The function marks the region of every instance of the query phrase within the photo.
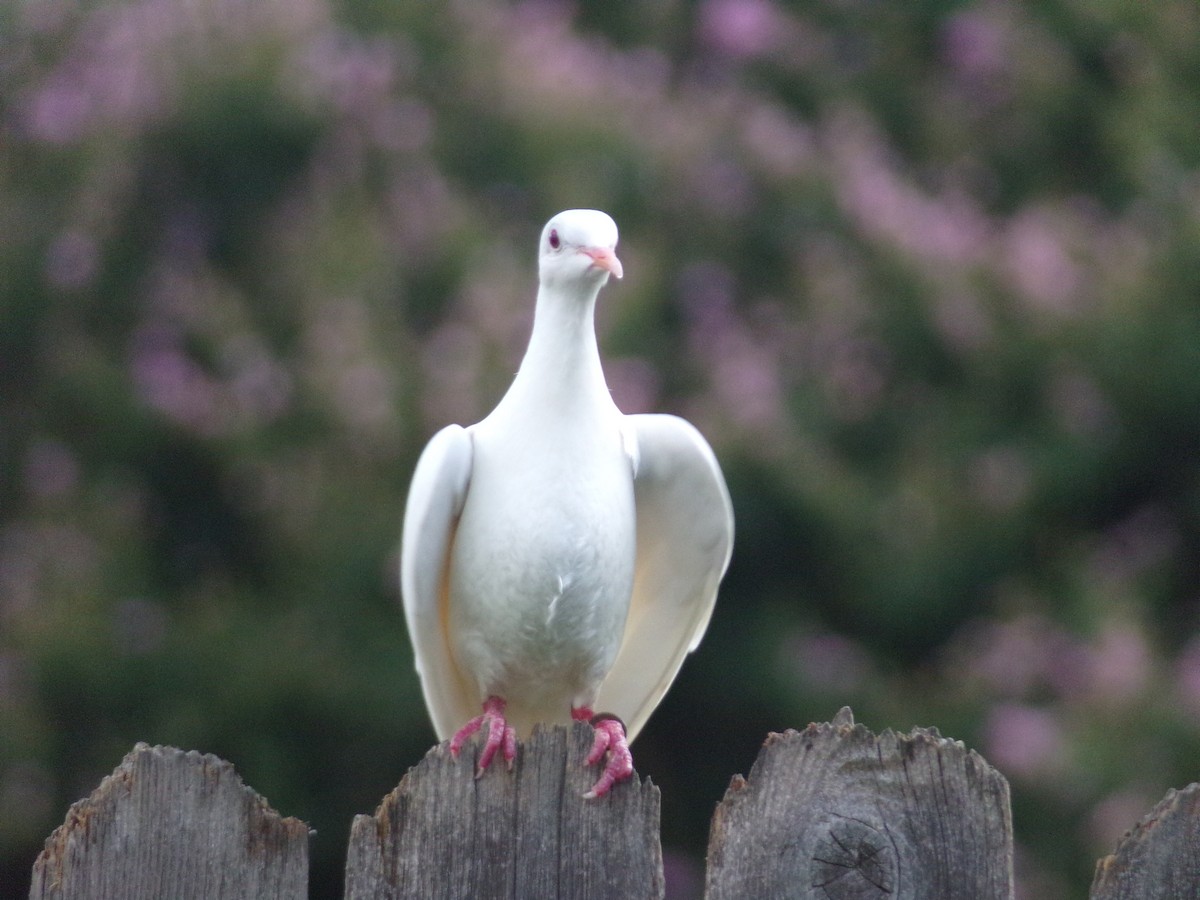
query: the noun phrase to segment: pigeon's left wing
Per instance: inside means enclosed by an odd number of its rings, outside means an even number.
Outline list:
[[[675,416],[654,414],[626,416],[627,441],[636,466],[634,483],[637,518],[637,554],[632,600],[623,640],[615,662],[600,691],[596,711],[614,713],[624,720],[631,742],[674,679],[686,655],[697,647],[711,616],[719,584],[732,553],[733,515],[728,491],[713,452],[699,432],[686,421]]]
[[[453,735],[455,730],[477,714],[478,693],[462,676],[450,655],[446,631],[449,558],[472,472],[473,450],[470,432],[456,424],[439,430],[424,449],[415,470],[406,505],[401,550],[401,586],[406,618],[427,707],[440,740]]]

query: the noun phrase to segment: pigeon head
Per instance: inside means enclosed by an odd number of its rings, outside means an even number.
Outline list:
[[[614,252],[618,239],[617,226],[610,216],[599,210],[576,209],[564,211],[553,217],[543,228],[539,245],[539,273],[542,284],[567,288],[574,285],[582,289],[597,288],[605,283],[610,274],[619,279],[623,274],[622,265]]]

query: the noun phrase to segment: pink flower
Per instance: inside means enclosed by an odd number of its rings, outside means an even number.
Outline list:
[[[699,21],[700,32],[705,43],[720,52],[732,57],[749,58],[760,56],[770,51],[776,44],[780,33],[781,17],[777,9],[767,0],[709,0],[700,8]]]
[[[1068,252],[1058,226],[1043,211],[1033,210],[1021,213],[1010,223],[1005,238],[1005,258],[1007,273],[1016,288],[1038,307],[1047,311],[1065,314],[1074,312],[1076,295],[1081,283],[1081,276],[1078,267]]]
[[[1175,688],[1178,696],[1194,715],[1200,715],[1200,637],[1194,637],[1185,645],[1176,662],[1175,669]]]
[[[1147,687],[1151,676],[1151,654],[1144,637],[1138,629],[1126,626],[1114,625],[1105,629],[1091,655],[1091,675],[1089,686],[1092,695],[1098,700],[1111,704],[1129,703],[1137,699]]]
[[[1049,710],[1020,704],[1002,704],[991,710],[985,722],[983,738],[986,756],[991,763],[1007,774],[1028,778],[1052,775],[1061,770],[1066,761],[1066,748],[1062,725],[1057,716]]]
[[[969,78],[983,78],[999,75],[1009,64],[1011,53],[1008,30],[980,10],[966,10],[948,18],[942,32],[942,53],[947,63],[958,73]]]
[[[823,632],[814,634],[803,634],[787,640],[781,648],[780,664],[786,676],[794,677],[808,687],[845,693],[855,691],[873,674],[869,655],[858,642],[837,634]]]

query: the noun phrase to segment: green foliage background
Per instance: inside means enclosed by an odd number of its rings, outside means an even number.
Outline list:
[[[40,842],[138,739],[218,753],[279,810],[314,824],[314,896],[337,896],[350,817],[373,807],[433,742],[410,659],[394,577],[401,507],[416,454],[440,425],[478,420],[505,389],[528,334],[538,227],[559,208],[596,205],[618,219],[627,278],[603,292],[599,324],[610,382],[623,409],[679,411],[709,436],[728,475],[738,520],[737,548],[709,634],[634,749],[639,770],[662,786],[671,895],[696,894],[709,815],[734,772],[746,772],[765,733],[829,718],[844,703],[874,730],[932,724],[984,753],[1012,782],[1022,897],[1083,897],[1098,857],[1165,792],[1200,773],[1200,464],[1200,8],[1192,0],[878,3],[871,0],[615,0],[606,3],[295,0],[37,0],[0,9],[0,880],[21,895]]]

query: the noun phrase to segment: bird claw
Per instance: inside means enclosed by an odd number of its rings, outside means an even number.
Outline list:
[[[620,719],[609,714],[592,715],[588,708],[572,709],[572,718],[578,721],[590,721],[595,734],[592,748],[585,760],[585,765],[593,765],[607,758],[603,772],[590,790],[582,796],[587,800],[605,796],[615,785],[632,777],[634,771],[625,728]],[[477,732],[486,729],[486,738],[480,754],[475,778],[482,776],[498,752],[502,753],[508,769],[512,770],[517,748],[515,729],[508,725],[504,713],[506,704],[503,699],[494,696],[488,698],[483,705],[483,712],[466,723],[451,739],[449,749],[452,756],[457,759],[464,744]]]
[[[504,715],[505,701],[497,697],[489,697],[483,705],[484,712],[467,722],[451,739],[449,749],[452,756],[457,759],[463,745],[478,731],[487,725],[487,736],[479,758],[475,778],[481,777],[492,761],[497,751],[501,751],[508,770],[512,771],[517,745],[515,729],[508,725]]]
[[[595,731],[595,736],[592,749],[585,761],[585,765],[592,765],[598,763],[607,755],[607,761],[600,777],[591,789],[583,795],[584,799],[595,799],[608,793],[615,784],[628,779],[633,775],[632,757],[623,723],[613,715],[601,714],[592,718],[591,723]]]

